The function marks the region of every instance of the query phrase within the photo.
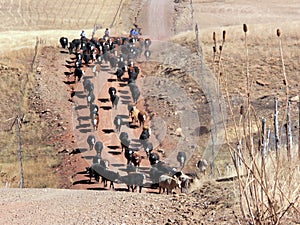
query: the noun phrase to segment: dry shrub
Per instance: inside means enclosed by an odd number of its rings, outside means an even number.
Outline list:
[[[250,65],[249,46],[251,46],[248,39],[249,27],[245,24],[243,25],[245,50],[244,53],[244,71],[243,75],[245,80],[244,87],[246,97],[239,116],[236,116],[231,104],[228,88],[227,79],[219,80],[219,85],[223,85],[226,94],[234,129],[233,137],[229,137],[228,132],[233,128],[228,129],[224,121],[226,129],[226,138],[230,154],[236,170],[238,181],[240,206],[245,222],[252,224],[278,224],[283,221],[289,221],[290,214],[294,213],[293,215],[299,217],[300,180],[299,163],[298,159],[292,159],[285,154],[286,149],[281,146],[280,151],[281,154],[277,154],[267,149],[267,142],[266,121],[263,117],[261,126],[255,109],[253,106],[253,77],[250,71]],[[279,57],[282,63],[283,73],[282,77],[285,87],[285,105],[286,105],[282,123],[284,123],[287,113],[288,107],[289,91],[283,56],[282,44],[280,38],[280,53]],[[226,74],[222,64],[222,58],[219,56],[218,65],[214,71],[218,74]],[[215,43],[215,35],[213,35],[213,40]],[[232,145],[236,142],[237,146]],[[236,118],[240,118],[238,122]]]

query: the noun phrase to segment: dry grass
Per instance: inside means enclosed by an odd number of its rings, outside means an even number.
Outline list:
[[[96,35],[102,36],[106,27],[110,27],[115,15],[120,2],[119,0],[108,1],[86,0],[49,1],[43,0],[39,1],[31,0],[22,0],[18,1],[6,1],[2,2],[0,12],[2,18],[0,32],[1,43],[0,46],[0,64],[5,66],[0,69],[1,81],[0,86],[2,93],[0,97],[0,116],[1,126],[0,133],[1,137],[0,144],[0,187],[7,185],[11,187],[19,187],[19,164],[17,156],[17,132],[15,126],[11,131],[7,131],[10,127],[16,115],[25,115],[25,121],[29,121],[21,127],[24,174],[25,172],[25,187],[57,187],[57,178],[53,170],[60,164],[61,158],[56,155],[57,149],[55,144],[50,143],[49,136],[59,132],[55,127],[46,123],[32,108],[32,103],[36,97],[36,85],[35,74],[31,72],[31,64],[35,53],[34,50],[37,38],[43,43],[43,46],[58,46],[60,36],[67,36],[69,39],[78,38],[82,29],[86,31],[87,35],[91,36],[95,24],[101,25],[104,28],[97,31]],[[111,33],[115,32],[113,27]]]

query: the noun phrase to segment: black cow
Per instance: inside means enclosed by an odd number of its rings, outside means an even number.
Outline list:
[[[117,108],[117,107],[119,100],[119,96],[115,95],[112,95],[110,98],[110,99],[112,103],[112,108],[118,109]]]
[[[93,164],[97,164],[96,163],[100,164],[102,157],[101,159],[101,155],[97,154],[94,156],[93,156],[92,160]]]
[[[117,91],[115,87],[110,87],[108,91],[108,92],[110,96],[110,97],[114,95],[116,95]]]
[[[109,56],[108,60],[110,64],[110,66],[112,70],[116,69],[116,68],[118,64],[118,59],[117,58],[113,56]]]
[[[177,156],[177,160],[180,164],[180,167],[183,168],[185,164],[187,157],[186,158],[186,153],[184,152],[178,152]]]
[[[132,95],[133,102],[136,103],[137,103],[138,100],[140,96],[140,92],[137,85],[134,83],[132,83],[128,86],[130,86],[130,90]]]
[[[152,152],[153,148],[153,144],[151,142],[147,141],[146,140],[143,144],[144,150],[146,153],[149,159],[149,157],[151,152]]]
[[[145,142],[149,139],[151,132],[150,128],[149,128],[145,126],[143,129],[143,130],[139,138],[142,144],[144,145]]]
[[[75,68],[81,68],[82,66],[82,60],[76,60],[75,63]]]
[[[124,149],[126,150],[125,151],[124,155],[127,160],[127,165],[130,164],[131,160],[132,161],[134,150],[128,147]]]
[[[97,141],[95,144],[95,149],[98,155],[101,156],[101,153],[103,149],[103,143],[101,141]]]
[[[90,92],[88,93],[93,92],[94,88],[94,86],[92,82],[88,79],[84,79],[83,84],[85,93],[86,92]]]
[[[97,177],[102,177],[102,182],[104,183],[104,187],[107,187],[107,182],[110,181],[110,188],[111,186],[114,190],[114,185],[113,183],[118,180],[120,176],[119,173],[109,170],[103,166],[99,163],[95,163],[92,168],[95,175],[95,180],[96,178]],[[99,178],[98,179],[99,182]]]
[[[69,48],[69,54],[72,54],[75,47],[76,52],[77,52],[81,43],[81,40],[79,39],[73,39],[71,43],[70,41]]]
[[[171,167],[166,164],[166,163],[162,161],[158,161],[156,164],[152,165],[152,167],[156,167],[159,170],[171,176],[172,176],[177,172],[176,169],[176,168]]]
[[[126,168],[126,172],[129,174],[130,173],[137,172],[137,170],[136,166],[135,166],[132,164],[128,164]]]
[[[81,69],[76,67],[74,72],[75,80],[76,78],[77,82],[80,82],[81,79],[84,74],[85,74],[84,70]]]
[[[158,187],[159,179],[160,176],[166,173],[164,171],[160,171],[158,168],[154,167],[153,166],[150,170],[149,176],[150,174],[150,180],[152,181],[152,185],[150,186],[154,187]]]
[[[158,154],[154,152],[155,153],[151,152],[149,155],[149,159],[150,165],[154,165],[158,163],[160,158]]]
[[[125,62],[124,61],[121,61],[121,58],[120,58],[120,60],[118,61],[118,69],[121,69],[124,72],[126,69],[125,69],[126,68],[125,66],[126,66]],[[121,57],[121,56],[120,56]],[[122,57],[123,57],[123,56]]]
[[[124,149],[128,148],[130,144],[130,140],[128,135],[129,134],[125,132],[121,132],[121,134],[119,136],[120,142],[121,140],[122,151],[122,153]]]
[[[119,177],[119,181],[120,181],[126,184],[128,188],[128,191],[132,190],[133,193],[136,188],[138,185],[139,189],[139,193],[141,193],[143,186],[144,183],[146,179],[145,174],[141,173],[131,173],[127,175]]]
[[[95,104],[90,104],[90,116],[92,119],[92,115],[99,112],[99,109],[97,105]]]
[[[84,54],[83,57],[83,59],[85,63],[85,65],[88,65],[90,60],[92,60],[92,58],[90,54]]]
[[[118,81],[122,81],[122,77],[124,74],[124,73],[123,69],[118,68],[115,73],[117,77]]]
[[[68,38],[64,37],[61,37],[60,40],[59,40],[62,47],[63,48],[65,49],[68,45]]]
[[[89,91],[87,98],[87,102],[88,106],[94,102],[95,100],[95,96],[92,90],[90,93]]]
[[[116,117],[115,115],[114,124],[116,128],[117,132],[120,132],[122,124],[123,124],[122,117],[118,115]]]
[[[99,173],[102,178],[103,184],[104,182],[104,187],[107,187],[107,182],[110,181],[110,185],[109,187],[113,189],[114,189],[114,182],[118,181],[118,180],[120,177],[119,173],[117,172],[106,169],[101,168],[101,171],[100,169]]]
[[[91,134],[91,135],[88,136],[87,140],[88,146],[89,144],[89,149],[92,150],[93,150],[96,142],[96,140],[95,136]]]
[[[102,170],[98,167],[102,167],[103,169],[107,169],[109,164],[109,161],[107,160],[98,159],[98,158],[96,155],[93,159],[93,164],[89,167],[86,168],[89,175],[89,181],[90,183],[93,176],[98,183],[100,179],[100,176],[98,172],[96,172]],[[95,161],[94,159],[95,157]]]
[[[76,52],[76,60],[80,60],[80,62],[83,58],[83,56],[81,52]]]

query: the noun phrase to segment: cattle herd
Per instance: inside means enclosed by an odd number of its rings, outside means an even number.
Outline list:
[[[186,191],[190,182],[197,177],[196,173],[184,174],[181,170],[184,168],[187,157],[184,151],[178,152],[177,159],[180,165],[180,171],[170,166],[161,160],[158,152],[154,150],[154,146],[149,139],[151,134],[150,119],[146,111],[137,108],[137,103],[140,97],[140,91],[136,81],[140,72],[140,68],[134,64],[136,60],[144,55],[146,60],[149,60],[151,53],[150,49],[151,43],[151,39],[130,35],[127,37],[112,37],[104,34],[103,38],[97,38],[93,37],[90,39],[83,37],[69,41],[67,37],[61,37],[59,40],[62,48],[67,49],[71,59],[67,61],[70,72],[66,73],[68,80],[72,79],[73,86],[69,100],[73,101],[78,85],[82,82],[85,94],[91,122],[94,131],[97,131],[99,127],[99,108],[95,101],[97,100],[94,91],[94,86],[92,79],[88,79],[85,75],[86,69],[91,68],[95,76],[99,76],[99,68],[104,65],[109,65],[111,72],[113,72],[119,85],[128,86],[131,93],[132,102],[127,105],[129,121],[124,121],[124,116],[116,115],[113,122],[121,144],[121,152],[127,160],[126,173],[122,175],[110,168],[110,162],[102,157],[103,143],[100,141],[96,141],[96,137],[92,134],[88,135],[87,142],[90,151],[95,150],[96,154],[93,158],[91,167],[86,168],[90,183],[93,180],[103,183],[106,188],[109,181],[109,188],[114,189],[114,183],[123,183],[127,185],[128,191],[135,191],[138,187],[140,193],[147,180],[150,180],[151,188],[159,188],[159,193],[164,192],[171,193],[176,188],[181,188],[181,191]],[[126,131],[121,132],[121,128],[126,122],[130,123],[130,127],[134,126],[141,127],[142,131],[139,137],[140,146],[145,152],[147,157],[143,157],[139,150],[132,147],[129,135]],[[114,86],[108,89],[109,98],[111,105],[111,110],[118,110],[118,105],[120,101],[120,96],[118,96],[118,91]],[[148,160],[151,166],[150,170],[146,172],[141,172],[140,167],[142,159]],[[207,163],[198,163],[197,167],[201,168],[201,172],[205,171]]]

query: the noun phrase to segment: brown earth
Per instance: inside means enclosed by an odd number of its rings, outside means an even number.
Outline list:
[[[70,60],[70,56],[57,47],[46,47],[42,51],[38,60],[40,69],[39,90],[42,99],[47,99],[45,108],[58,110],[60,115],[62,135],[53,137],[52,143],[57,144],[59,155],[64,156],[64,162],[54,171],[60,179],[60,188],[75,189],[94,189],[89,191],[81,190],[76,191],[56,189],[26,189],[22,190],[10,189],[1,190],[0,219],[0,224],[166,224],[237,224],[241,217],[238,210],[236,186],[232,183],[218,183],[204,179],[197,181],[187,194],[179,194],[178,190],[176,195],[157,195],[157,190],[145,188],[142,194],[122,192],[127,187],[123,184],[116,184],[117,191],[110,191],[93,181],[91,185],[87,183],[88,178],[84,173],[86,166],[90,165],[92,157],[96,152],[87,150],[86,137],[91,132],[97,135],[97,139],[104,143],[103,157],[110,160],[112,169],[122,171],[125,165],[125,161],[123,155],[108,153],[119,152],[119,148],[115,149],[114,146],[119,146],[118,137],[115,132],[108,132],[104,129],[113,129],[112,121],[116,112],[111,109],[106,110],[110,103],[105,101],[99,101],[101,119],[98,131],[92,132],[89,120],[78,121],[78,117],[86,117],[88,112],[81,82],[76,88],[77,92],[73,103],[68,101],[70,86],[65,84],[66,78],[63,74],[67,71],[66,60]],[[143,59],[136,63],[142,69],[139,84],[143,89],[144,98],[139,103],[139,107],[145,108],[151,117],[151,127],[162,121],[168,125],[165,137],[161,139],[152,137],[158,149],[166,154],[165,160],[178,167],[170,157],[173,149],[180,145],[181,138],[174,134],[176,129],[182,126],[179,115],[181,110],[177,108],[178,99],[172,100],[167,99],[160,95],[146,94],[154,88],[147,85],[147,77],[154,76],[182,85],[192,100],[197,103],[195,109],[201,117],[199,132],[201,136],[196,145],[205,150],[210,126],[210,111],[205,94],[201,88],[193,83],[192,76],[176,66],[161,62],[160,57],[145,64]],[[167,1],[151,2],[148,6],[137,12],[130,13],[131,18],[138,14],[136,22],[142,27],[143,36],[159,41],[153,45],[153,51],[161,46],[159,42],[173,36],[173,31],[169,29],[172,21],[180,21],[174,18],[173,3]],[[108,96],[107,89],[111,86],[116,86],[120,95],[126,100],[129,95],[127,86],[121,87],[119,82],[107,80],[114,78],[110,70],[105,71],[108,67],[104,65],[98,76],[94,76],[90,68],[85,68],[87,76],[91,77],[95,85],[95,90],[99,90],[98,99],[105,100]],[[195,171],[194,164],[201,155],[195,154],[190,160],[184,171]],[[118,114],[127,115],[127,110],[122,103],[118,109]],[[137,137],[140,133],[140,127],[132,131],[131,137]],[[140,9],[142,4],[148,4],[147,0],[130,6]],[[144,160],[141,168],[146,172],[149,168],[149,164]],[[296,217],[290,220],[289,224],[295,224]],[[213,12],[220,10],[218,2],[217,6]],[[185,8],[176,13],[184,13]],[[48,94],[54,90],[56,95]],[[177,10],[183,5],[177,5]],[[167,19],[161,15],[168,15]],[[190,145],[190,152],[194,151]],[[160,25],[161,20],[166,21]],[[187,138],[193,138],[192,134]],[[122,25],[126,27],[131,24]]]

